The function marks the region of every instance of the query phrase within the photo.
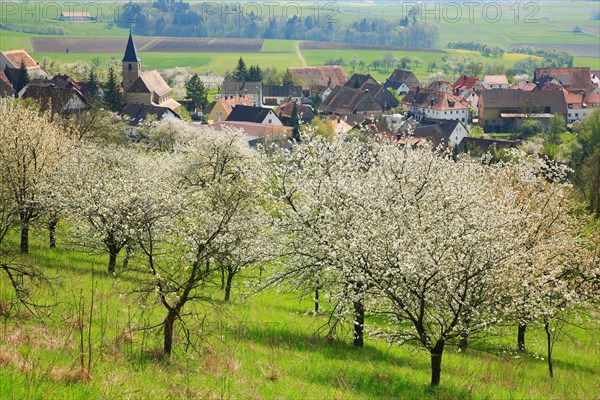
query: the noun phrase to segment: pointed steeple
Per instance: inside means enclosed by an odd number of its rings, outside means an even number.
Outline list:
[[[121,61],[126,62],[139,62],[142,60],[138,57],[135,45],[133,41],[131,29],[130,31],[129,37],[128,41],[123,60]]]

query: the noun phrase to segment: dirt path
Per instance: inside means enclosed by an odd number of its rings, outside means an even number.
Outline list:
[[[297,55],[300,60],[303,67],[306,67],[307,65],[307,64],[300,50],[300,43],[302,42],[297,41],[295,44],[295,50]]]

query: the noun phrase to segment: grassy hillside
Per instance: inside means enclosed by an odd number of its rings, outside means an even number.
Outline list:
[[[507,47],[514,43],[528,42],[533,43],[579,43],[598,44],[598,34],[573,34],[572,29],[576,26],[587,27],[585,26],[597,27],[597,22],[590,19],[591,13],[599,8],[596,2],[576,1],[572,2],[560,1],[542,1],[544,2],[520,3],[506,2],[494,3],[484,11],[484,3],[472,7],[472,19],[469,18],[469,3],[452,3],[461,4],[458,9],[454,6],[447,6],[443,3],[433,3],[421,7],[422,20],[436,25],[440,32],[440,46],[444,47],[448,42],[468,40]],[[351,21],[361,18],[400,18],[409,12],[412,3],[407,2],[402,6],[387,3],[379,5],[372,3],[341,2],[335,17],[342,21]]]
[[[328,340],[314,331],[326,321],[325,316],[311,314],[312,303],[288,293],[265,292],[255,296],[243,296],[245,289],[240,279],[234,288],[232,304],[224,304],[217,284],[205,287],[214,300],[214,305],[200,304],[194,308],[201,316],[190,322],[197,353],[191,346],[186,350],[181,332],[171,361],[162,360],[160,356],[160,331],[130,331],[141,323],[151,324],[160,322],[162,315],[133,297],[121,295],[136,287],[139,276],[133,268],[112,277],[105,275],[105,257],[64,249],[47,250],[44,236],[39,233],[34,239],[29,260],[41,266],[52,283],[52,290],[47,286],[40,289],[38,299],[55,305],[41,311],[40,317],[33,317],[22,309],[8,309],[10,294],[5,281],[1,281],[2,326],[0,330],[0,398],[221,398],[276,399],[286,398],[403,399],[501,399],[514,398],[543,399],[554,398],[584,399],[597,397],[600,353],[597,332],[573,328],[569,330],[572,340],[563,335],[555,348],[555,379],[549,378],[544,357],[545,343],[540,329],[527,330],[530,353],[522,354],[501,351],[501,344],[512,350],[515,331],[499,331],[493,343],[475,344],[489,350],[458,353],[451,347],[444,355],[442,386],[434,391],[429,388],[429,355],[409,345],[396,347],[368,337],[365,349],[352,349],[347,332],[338,340]],[[93,368],[90,380],[80,379],[77,372],[80,355],[76,305],[82,297],[85,306],[84,343],[88,341],[87,330],[92,289],[94,287],[91,337]],[[249,273],[246,279],[258,279],[257,274]],[[379,322],[371,316],[370,323]]]

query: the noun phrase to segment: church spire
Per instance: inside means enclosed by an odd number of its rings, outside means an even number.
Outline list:
[[[142,60],[138,57],[135,45],[133,41],[131,30],[130,29],[129,37],[128,41],[123,60],[121,61],[126,62],[139,62]]]

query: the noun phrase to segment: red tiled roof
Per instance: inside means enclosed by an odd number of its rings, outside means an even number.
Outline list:
[[[22,60],[28,69],[38,67],[38,65],[35,61],[25,50],[21,49],[22,50],[15,50],[2,52],[5,58],[11,63],[14,68],[19,68],[21,65]]]
[[[458,78],[458,79],[453,86],[453,90],[455,91],[459,90],[460,91],[467,89],[467,88],[472,89],[476,84],[480,82],[478,78],[474,77],[469,77],[465,75],[462,76]]]
[[[548,75],[558,80],[569,90],[576,90],[587,91],[590,87],[592,83],[591,80],[591,72],[589,67],[579,67],[575,68],[536,68],[534,75],[534,81],[537,81],[541,76]]]
[[[299,103],[295,100],[288,98],[277,107],[275,114],[282,117],[291,118],[293,111],[294,105],[296,106],[296,110],[298,114],[303,116],[303,119],[311,120],[314,115],[312,108],[308,105],[304,105]]]
[[[401,103],[410,106],[415,105],[422,108],[437,110],[452,110],[468,108],[468,102],[460,97],[443,92],[424,89],[417,90],[412,88],[401,101]]]
[[[222,98],[215,101],[219,102],[228,115],[229,115],[235,106],[238,105],[254,106],[255,104],[253,100],[249,98],[242,96],[232,96],[229,98]]]
[[[571,93],[567,91],[564,91],[565,100],[567,107],[571,106],[573,108],[582,108],[584,102],[590,108],[600,106],[600,94],[587,94]]]

